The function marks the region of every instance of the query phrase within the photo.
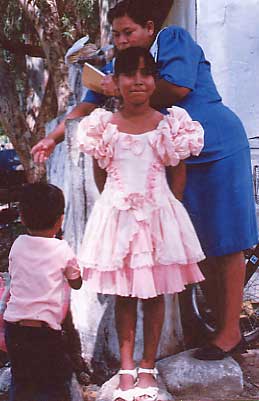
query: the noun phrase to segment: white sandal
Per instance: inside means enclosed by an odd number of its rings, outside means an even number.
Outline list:
[[[113,393],[112,400],[113,401],[120,398],[126,401],[133,401],[135,397],[135,387],[132,388],[127,390],[123,390],[119,388],[115,389]],[[137,376],[137,368],[129,370],[121,369],[120,369],[118,373],[120,375],[124,375],[128,374],[132,376],[134,378],[134,382],[136,380]]]
[[[156,401],[158,397],[159,388],[156,386],[151,386],[143,388],[139,387],[136,385],[134,393],[136,399],[138,397],[143,397],[145,396],[147,401]],[[158,370],[155,368],[151,369],[145,368],[140,368],[142,367],[138,368],[138,374],[141,373],[153,374],[151,375],[156,379],[158,374]]]

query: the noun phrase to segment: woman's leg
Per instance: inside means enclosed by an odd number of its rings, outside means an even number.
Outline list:
[[[222,277],[222,273],[220,267],[220,262],[214,257],[209,257],[199,263],[199,266],[206,279],[199,283],[202,289],[205,296],[206,302],[212,312],[213,318],[214,322],[218,332],[220,330],[223,324],[222,320],[224,307],[223,297],[222,290],[223,292],[222,285],[223,280]],[[207,341],[211,336],[207,334]]]
[[[200,265],[201,269],[206,279],[203,284],[205,291],[207,301],[212,309],[213,314],[216,319],[217,332],[212,342],[224,351],[229,351],[239,342],[241,337],[239,324],[240,314],[242,303],[245,272],[245,261],[243,252],[239,252],[228,255],[205,259]]]
[[[136,324],[137,314],[137,298],[125,297],[117,296],[116,299],[115,313],[116,323],[116,327],[118,336],[120,352],[121,362],[121,369],[130,370],[135,368],[133,357],[135,341]],[[132,375],[124,374],[120,376],[120,382],[119,387],[123,390],[127,390],[133,387],[134,383],[134,379]]]
[[[164,320],[164,296],[160,294],[160,296],[153,298],[142,300],[143,304],[144,317],[144,321],[143,325],[144,329],[144,348],[143,357],[140,363],[140,368],[154,368],[156,355],[161,333]],[[139,378],[138,387],[156,386],[156,381],[154,377],[150,374],[144,373],[140,373]]]
[[[232,349],[240,340],[241,338],[239,322],[243,296],[243,290],[245,274],[245,262],[243,252],[239,252],[233,254],[222,256],[217,258],[221,272],[222,281],[222,285],[224,292],[223,302],[224,302],[222,314],[222,324],[213,342],[216,345],[225,351]]]

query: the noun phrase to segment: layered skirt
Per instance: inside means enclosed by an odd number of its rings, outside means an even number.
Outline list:
[[[190,219],[183,205],[171,194],[163,197],[159,205],[152,205],[149,200],[138,194],[132,194],[128,196],[121,195],[121,199],[108,191],[104,191],[94,207],[88,221],[79,256],[79,263],[84,268],[83,277],[89,290],[99,293],[142,298],[151,298],[161,294],[170,294],[181,292],[187,284],[202,281],[203,276],[198,267],[197,263],[205,257]]]

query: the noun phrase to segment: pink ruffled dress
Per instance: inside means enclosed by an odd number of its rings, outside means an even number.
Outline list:
[[[155,130],[136,135],[119,132],[117,126],[109,122],[113,113],[98,108],[80,122],[77,139],[81,151],[93,156],[107,173],[105,188],[96,202],[87,223],[79,257],[79,263],[84,269],[83,275],[88,289],[98,293],[137,297],[146,299],[162,294],[181,292],[187,284],[204,280],[196,262],[203,260],[204,255],[190,219],[182,203],[175,198],[167,183],[164,166],[176,166],[180,160],[200,153],[203,146],[203,130],[200,124],[192,120],[184,109],[177,107],[169,109],[169,114],[162,119]]]

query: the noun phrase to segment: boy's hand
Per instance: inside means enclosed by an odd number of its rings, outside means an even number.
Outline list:
[[[82,280],[80,272],[80,269],[77,262],[76,258],[75,257],[67,261],[67,265],[65,269],[65,276],[67,277],[70,287],[74,289],[80,289],[82,285]]]
[[[31,153],[33,157],[34,161],[34,162],[40,164],[45,162],[53,151],[56,145],[54,139],[46,137],[40,141],[32,148]]]
[[[119,90],[113,79],[113,75],[111,74],[109,74],[104,77],[101,83],[101,86],[103,90],[103,94],[106,96],[119,96]]]

